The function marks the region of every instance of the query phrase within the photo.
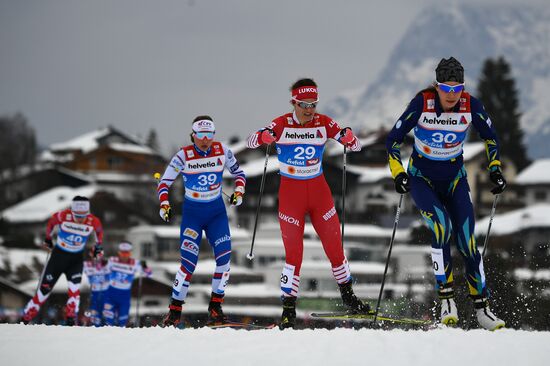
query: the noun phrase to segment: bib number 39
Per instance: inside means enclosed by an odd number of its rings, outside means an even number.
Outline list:
[[[216,174],[210,174],[206,175],[201,175],[198,177],[198,181],[199,185],[204,186],[209,185],[213,185],[216,181]]]

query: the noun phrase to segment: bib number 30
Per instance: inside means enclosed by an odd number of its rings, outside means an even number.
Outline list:
[[[457,135],[453,133],[450,133],[444,134],[440,132],[436,132],[432,134],[432,141],[436,143],[452,143],[456,141],[457,139]]]

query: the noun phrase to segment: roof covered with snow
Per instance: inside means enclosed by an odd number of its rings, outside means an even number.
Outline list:
[[[147,233],[151,232],[158,237],[163,238],[180,238],[180,225],[142,225],[140,226],[136,226],[130,229],[132,233]],[[231,227],[231,235],[232,239],[249,238],[250,234],[247,229]]]
[[[97,191],[97,186],[91,185],[75,188],[63,186],[53,188],[38,194],[28,199],[6,209],[0,213],[1,218],[13,223],[22,223],[39,222],[47,220],[53,213],[70,207],[70,204],[74,196],[81,195],[79,196],[92,197]]]
[[[100,128],[100,129],[92,131],[76,137],[67,141],[50,145],[50,150],[54,151],[75,150],[81,150],[85,152],[93,150],[98,147],[98,139],[106,136],[111,132],[111,128]]]
[[[485,143],[483,142],[474,142],[472,143],[465,143],[463,146],[463,157],[464,161],[468,161],[473,158],[477,156],[480,152],[481,153],[485,151]]]
[[[259,176],[263,174],[265,163],[265,157],[258,159],[249,162],[245,164],[241,165],[241,167],[248,178],[253,177]],[[276,155],[270,155],[269,158],[267,168],[267,173],[275,172],[279,170],[279,164],[278,159]],[[224,178],[230,178],[233,176],[226,170],[224,173]]]
[[[141,144],[131,137],[110,127],[105,127],[89,132],[64,142],[52,144],[49,148],[51,152],[61,152],[66,151],[79,150],[85,153],[95,150],[99,147],[99,140],[111,135],[120,136],[119,141],[108,142],[107,146],[114,150],[142,154],[157,154],[154,150],[143,144]],[[43,154],[46,159],[49,154]]]
[[[550,229],[550,204],[538,204],[501,214],[498,213],[498,209],[493,221],[491,231],[491,235],[506,235],[516,233],[524,229],[545,227]],[[487,231],[489,221],[489,217],[485,217],[477,222],[475,231],[475,235],[485,235]]]
[[[550,157],[545,159],[540,159],[535,161],[530,165],[518,174],[515,182],[518,184],[522,184],[526,185],[531,184],[550,184]]]
[[[346,223],[345,228],[345,236],[350,238],[355,237],[367,237],[386,238],[390,238],[392,234],[393,228],[386,228],[374,225],[362,224],[350,224]],[[395,239],[401,241],[409,239],[409,229],[396,229]],[[304,229],[304,233],[308,235],[315,235],[315,230],[310,223],[306,224]]]

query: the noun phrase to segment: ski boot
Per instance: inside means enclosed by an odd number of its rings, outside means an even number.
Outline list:
[[[349,308],[349,311],[354,314],[368,314],[373,313],[370,307],[367,303],[362,302],[354,293],[352,287],[352,282],[350,281],[343,284],[339,284],[339,288],[344,305]]]
[[[283,301],[283,310],[279,327],[282,330],[288,328],[294,328],[296,324],[296,305],[297,297],[284,297],[282,301]]]
[[[452,282],[445,284],[440,284],[440,288],[438,291],[438,295],[441,302],[441,323],[447,326],[452,327],[456,327],[458,323],[458,313],[456,304],[454,298],[454,294],[453,283]]]
[[[26,312],[25,312],[21,319],[21,323],[22,322],[26,325],[27,325],[36,317],[38,313],[38,309],[33,307],[32,307]]]
[[[76,320],[77,316],[76,309],[76,305],[73,303],[67,303],[65,307],[65,325],[69,326],[73,326],[77,325],[77,321]]]
[[[162,323],[164,327],[167,327],[172,326],[176,327],[179,325],[181,316],[182,308],[184,301],[180,300],[172,299],[170,304],[169,307],[169,313],[164,316]]]
[[[478,323],[481,327],[487,330],[493,331],[505,327],[505,322],[494,315],[490,310],[487,298],[480,296],[471,296],[474,302],[474,306]]]
[[[222,304],[224,299],[224,295],[217,294],[212,292],[211,298],[208,309],[208,325],[220,325],[227,322],[227,317],[224,315],[221,304]]]

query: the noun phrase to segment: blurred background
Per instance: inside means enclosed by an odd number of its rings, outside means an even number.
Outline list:
[[[434,68],[442,57],[455,56],[465,67],[466,89],[484,102],[498,133],[508,188],[499,201],[485,260],[494,311],[515,328],[550,329],[550,238],[550,119],[546,89],[550,82],[550,5],[545,1],[527,0],[518,5],[513,1],[345,1],[316,0],[264,2],[248,0],[129,1],[18,1],[0,0],[0,322],[16,321],[23,306],[33,294],[47,254],[36,245],[42,242],[48,218],[56,211],[67,208],[74,195],[87,195],[92,201],[92,210],[104,223],[107,254],[115,254],[118,242],[126,238],[135,244],[134,256],[147,261],[154,271],[153,277],[135,283],[132,316],[143,324],[155,324],[167,308],[172,281],[179,264],[179,217],[168,226],[160,221],[153,172],[161,171],[180,146],[188,144],[191,120],[199,114],[211,114],[217,126],[217,139],[228,144],[248,175],[247,192],[243,206],[228,209],[233,239],[232,273],[224,308],[229,315],[268,320],[280,317],[279,280],[284,254],[277,218],[277,158],[270,157],[254,260],[247,261],[266,152],[245,149],[244,138],[290,109],[288,88],[297,78],[312,77],[318,82],[321,100],[319,110],[360,134],[364,148],[360,153],[348,154],[345,247],[359,296],[373,303],[378,296],[398,199],[386,161],[385,136],[415,94],[435,80]],[[407,195],[398,229],[383,299],[383,311],[415,317],[431,317],[435,307],[430,253],[430,236],[412,202]],[[305,247],[299,315],[305,323],[313,324],[308,315],[312,310],[337,308],[339,293],[317,236],[308,223],[305,233]],[[479,247],[484,243],[492,201],[484,145],[473,130],[463,151],[478,220],[476,232]],[[184,314],[189,325],[205,318],[214,264],[209,244],[204,241]],[[343,148],[329,143],[325,153],[324,169],[340,216],[342,207]],[[58,322],[68,287],[61,278],[38,320],[48,323]],[[461,316],[472,311],[466,294],[460,257],[454,260]],[[171,189],[171,202],[178,208],[183,195],[180,181]],[[87,280],[82,281],[82,321],[86,322]],[[229,174],[224,181],[226,193],[231,191],[232,180]],[[405,162],[411,146],[403,147]]]

